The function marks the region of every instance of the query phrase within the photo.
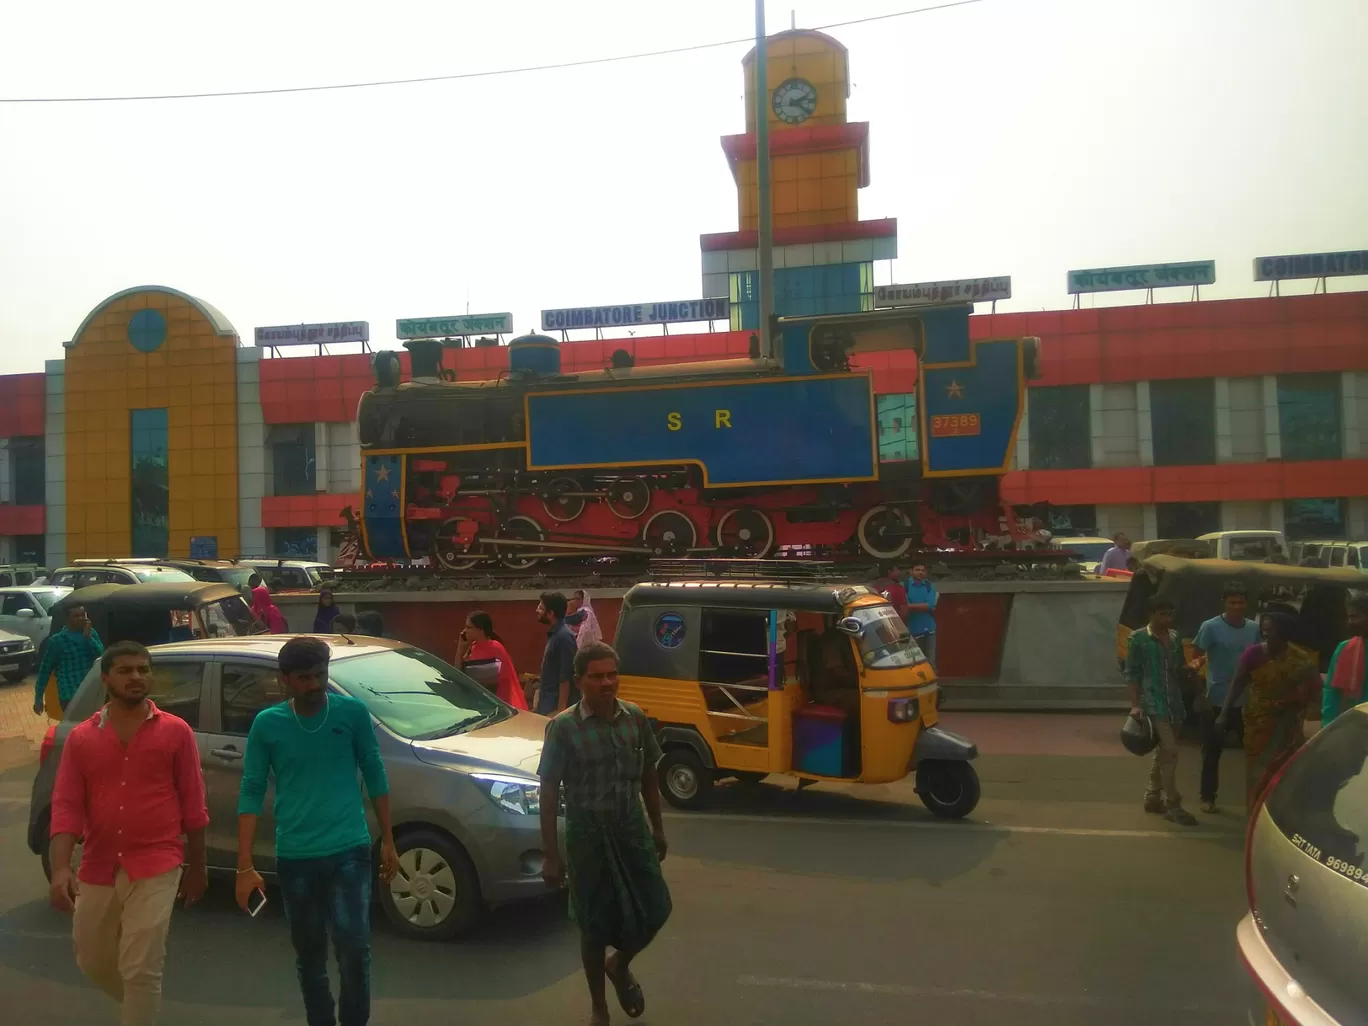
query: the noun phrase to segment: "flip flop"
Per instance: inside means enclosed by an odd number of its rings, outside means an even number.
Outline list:
[[[629,968],[621,979],[605,964],[605,975],[612,984],[623,1011],[631,1018],[638,1018],[644,1013],[645,1005],[644,995],[641,987]]]

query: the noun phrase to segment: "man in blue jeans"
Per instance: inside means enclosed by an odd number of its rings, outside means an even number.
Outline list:
[[[369,712],[363,702],[327,689],[330,646],[320,638],[301,636],[287,640],[278,653],[278,674],[290,700],[262,710],[252,723],[246,746],[240,792],[236,900],[246,910],[253,891],[264,886],[253,864],[253,845],[269,777],[274,775],[277,873],[292,940],[308,1026],[365,1026],[370,1014],[370,911],[372,888],[371,842],[358,777],[363,779],[381,827],[380,880],[388,883],[399,868],[392,832],[387,780]],[[340,987],[336,1018],[327,970],[327,936],[330,928],[339,969]]]

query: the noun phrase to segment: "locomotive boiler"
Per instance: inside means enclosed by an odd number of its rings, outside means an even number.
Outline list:
[[[376,354],[374,387],[362,396],[358,414],[363,460],[362,542],[371,560],[415,560],[425,557],[453,572],[495,562],[519,570],[554,557],[717,555],[754,559],[784,552],[805,555],[862,554],[892,561],[917,548],[973,548],[1019,534],[1011,513],[999,504],[997,483],[1010,464],[1027,379],[1036,375],[1037,339],[970,340],[969,304],[829,316],[776,318],[771,353],[761,353],[755,337],[746,357],[637,367],[623,350],[602,369],[567,374],[562,368],[563,343],[544,335],[526,335],[508,344],[508,373],[492,380],[458,381],[444,366],[441,340],[410,341],[411,380],[403,381],[397,353]],[[860,357],[892,350],[917,354],[916,391],[881,396]]]

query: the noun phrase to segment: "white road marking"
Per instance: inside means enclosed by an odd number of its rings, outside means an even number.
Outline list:
[[[971,988],[943,988],[939,987],[774,977],[742,976],[736,981],[742,986],[882,996],[964,999],[1010,1004],[1055,1007],[1131,1008],[1135,1004],[1132,1000],[1104,998],[1086,994],[1039,994],[1000,992]],[[1205,1012],[1228,1013],[1230,1008],[1219,1004],[1186,1003],[1167,1006],[1161,1010],[1172,1012]]]
[[[692,820],[707,821],[776,824],[803,826],[869,827],[885,827],[954,833],[998,833],[1128,839],[1132,838],[1213,840],[1225,836],[1218,832],[1198,830],[1171,831],[1151,830],[1060,827],[972,822],[951,823],[938,821],[895,820],[821,817],[775,816],[717,813],[666,813],[666,818],[681,822]]]

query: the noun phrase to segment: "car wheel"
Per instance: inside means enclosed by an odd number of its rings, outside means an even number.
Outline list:
[[[464,849],[453,839],[434,830],[419,829],[405,832],[395,838],[400,870],[389,884],[377,883],[381,904],[390,920],[401,933],[414,939],[447,940],[468,931],[479,919],[483,909],[478,876]]]
[[[938,817],[950,819],[958,819],[968,815],[977,805],[981,792],[979,779],[973,766],[968,761],[952,760],[927,760],[917,766],[916,790],[926,808]]]
[[[671,805],[681,809],[698,809],[706,804],[714,783],[713,776],[693,750],[686,748],[677,748],[666,751],[657,766],[657,773],[662,792]]]

